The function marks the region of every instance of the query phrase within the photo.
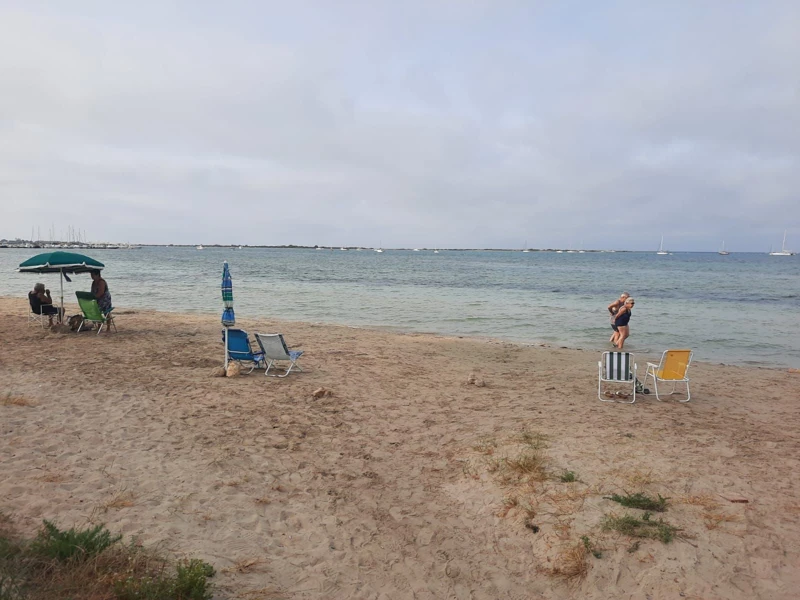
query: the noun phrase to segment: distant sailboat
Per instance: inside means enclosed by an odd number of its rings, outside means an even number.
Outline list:
[[[382,240],[379,244],[379,247],[374,249],[375,252],[382,253],[384,252],[382,248]]]
[[[656,254],[659,255],[666,255],[670,254],[668,252],[664,250],[663,245],[663,236],[662,234],[661,239],[660,247]]]
[[[768,255],[775,256],[792,256],[796,254],[786,249],[786,231],[785,229],[783,240],[782,247],[781,251],[771,251]]]
[[[527,240],[526,239],[524,249],[521,251],[524,253],[528,253],[531,251],[528,248],[527,244]]]
[[[726,256],[730,254],[730,252],[726,250],[725,249],[725,243],[723,239],[721,251],[720,249],[717,254],[721,255]]]

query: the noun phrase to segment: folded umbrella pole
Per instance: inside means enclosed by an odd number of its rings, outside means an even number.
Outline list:
[[[222,315],[221,322],[225,329],[225,354],[224,365],[227,370],[229,360],[228,349],[228,327],[235,325],[235,316],[233,306],[232,282],[229,267],[226,260],[223,265],[222,282],[221,289],[224,308]]]

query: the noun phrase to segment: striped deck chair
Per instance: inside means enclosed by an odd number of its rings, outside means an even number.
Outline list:
[[[677,383],[685,383],[686,389],[686,399],[680,402],[688,402],[690,398],[688,370],[693,354],[692,350],[682,349],[677,350],[670,350],[664,351],[659,364],[648,363],[644,383],[647,382],[648,377],[652,377],[654,382],[655,391],[657,399],[660,400],[658,386],[658,382],[672,382],[673,384],[671,392],[664,395],[670,395],[681,392],[676,392]]]
[[[598,399],[605,402],[615,402],[613,395],[611,398],[604,397],[603,388],[604,383],[624,384],[632,386],[632,400],[625,403],[634,403],[636,399],[637,377],[637,366],[634,360],[634,354],[626,352],[614,352],[609,351],[603,353],[601,361],[598,362]]]

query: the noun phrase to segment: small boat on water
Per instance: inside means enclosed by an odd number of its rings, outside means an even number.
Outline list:
[[[199,250],[203,250],[205,248],[201,245],[199,245],[195,247],[197,248],[195,249]]]
[[[730,252],[725,249],[725,243],[723,239],[721,251],[720,249],[717,254],[721,255],[726,256],[730,254]]]
[[[787,250],[786,245],[786,231],[785,229],[782,245],[781,251],[770,251],[769,254],[771,256],[792,256],[796,253]]]
[[[663,234],[661,237],[661,241],[659,249],[656,253],[658,255],[667,255],[670,253],[666,251],[665,251],[663,247]]]

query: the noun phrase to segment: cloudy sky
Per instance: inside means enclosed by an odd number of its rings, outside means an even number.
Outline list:
[[[789,230],[789,245],[800,250],[800,6],[796,0],[739,2],[690,0],[641,2],[447,0],[275,2],[257,1],[0,1],[0,238],[29,237],[32,227],[59,232],[69,224],[86,230],[89,239],[157,243],[217,243],[483,247],[558,247],[654,249],[663,237],[672,250],[716,250],[724,238],[729,249],[765,251]]]

